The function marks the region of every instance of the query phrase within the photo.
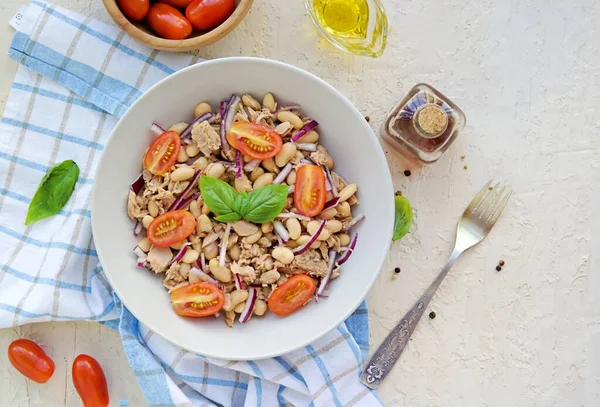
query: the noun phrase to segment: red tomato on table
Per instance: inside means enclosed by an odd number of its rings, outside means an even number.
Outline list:
[[[44,383],[48,381],[54,373],[55,365],[51,358],[47,356],[41,347],[31,340],[25,339],[19,339],[12,342],[8,348],[8,356],[11,363],[19,372],[29,379],[38,383]]]
[[[187,38],[192,32],[192,26],[179,10],[167,4],[161,3],[153,3],[150,7],[147,16],[147,21],[151,28],[162,38],[174,40],[181,40]]]
[[[177,8],[185,9],[193,0],[159,0],[156,2],[164,3]]]
[[[227,19],[233,12],[235,8],[235,0],[195,0],[186,7],[186,16],[192,25],[197,30],[205,30],[213,28],[219,25]]]
[[[274,290],[268,300],[268,308],[275,314],[281,316],[286,316],[296,311],[309,301],[314,295],[316,288],[316,284],[315,280],[308,276],[303,274],[299,274],[292,277]]]
[[[83,402],[84,407],[107,407],[109,404],[109,399],[108,388],[105,376],[101,366],[94,358],[88,355],[82,354],[77,356],[73,362],[72,369],[72,377],[74,386]]]
[[[212,315],[220,311],[224,304],[225,298],[223,292],[214,284],[206,282],[198,282],[181,287],[176,289],[171,292],[171,302],[177,314],[182,316],[195,317],[200,317]]]
[[[129,19],[133,21],[140,21],[145,17],[148,12],[150,4],[150,0],[117,0],[117,4],[122,13]]]

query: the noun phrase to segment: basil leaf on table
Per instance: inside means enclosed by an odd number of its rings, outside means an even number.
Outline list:
[[[282,211],[285,206],[288,194],[288,187],[284,185],[268,185],[249,192],[247,200],[247,205],[243,214],[243,217],[250,222],[259,223],[265,223],[273,220]]]
[[[395,217],[393,235],[392,240],[395,241],[400,239],[405,236],[408,232],[412,224],[413,216],[412,208],[409,201],[405,197],[401,195],[397,194],[394,199],[395,201]]]
[[[55,215],[60,212],[71,196],[74,190],[80,172],[79,168],[75,162],[71,160],[66,160],[50,168],[41,181],[35,194],[29,206],[25,221],[25,225],[29,225],[44,219]]]
[[[237,191],[229,184],[216,178],[203,175],[200,178],[200,187],[202,198],[203,200],[212,212],[219,216],[224,216],[233,213],[238,213],[235,209],[234,201],[237,195]]]

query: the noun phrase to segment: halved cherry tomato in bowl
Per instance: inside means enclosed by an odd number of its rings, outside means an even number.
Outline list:
[[[72,377],[74,386],[83,403],[84,407],[107,407],[109,404],[109,398],[107,382],[101,365],[91,356],[84,354],[80,354],[74,359],[72,367]]]
[[[187,7],[193,0],[159,0],[156,2],[164,3],[177,8],[181,8],[183,9]]]
[[[178,210],[164,213],[153,220],[148,227],[147,234],[148,240],[154,245],[160,247],[168,247],[184,240],[195,231],[196,221],[193,215],[189,212],[185,210]]]
[[[245,122],[233,122],[227,135],[227,140],[230,145],[253,159],[264,160],[274,157],[281,150],[283,142],[281,137],[275,130],[268,126],[257,123]]]
[[[286,316],[294,312],[306,304],[313,296],[315,292],[316,286],[315,280],[308,276],[303,274],[299,274],[292,277],[274,290],[268,300],[268,308],[275,314],[281,316]]]
[[[212,315],[220,311],[224,304],[225,297],[222,291],[214,284],[206,282],[197,282],[176,289],[171,292],[171,301],[175,311],[178,315],[192,317],[200,317]]]
[[[205,30],[216,27],[226,20],[233,12],[235,8],[235,0],[195,0],[186,7],[186,16],[196,30]]]
[[[121,11],[129,20],[136,21],[140,21],[145,17],[148,12],[150,4],[150,0],[117,0],[117,3]]]
[[[175,163],[181,147],[180,135],[174,131],[166,131],[154,140],[146,152],[143,161],[144,168],[156,175],[163,175],[170,170]]]
[[[8,348],[8,356],[11,363],[18,371],[26,377],[38,383],[46,383],[52,376],[55,370],[55,365],[51,358],[47,355],[41,347],[31,340],[25,339],[17,339],[10,344]]]
[[[294,194],[294,204],[299,213],[305,216],[312,217],[318,215],[322,210],[325,204],[326,196],[326,189],[325,176],[322,168],[316,165],[303,165],[296,169],[296,178]]]
[[[162,38],[174,40],[181,40],[186,38],[191,34],[193,29],[190,23],[179,10],[167,4],[159,3],[153,3],[150,7],[147,16],[147,21],[150,27]]]

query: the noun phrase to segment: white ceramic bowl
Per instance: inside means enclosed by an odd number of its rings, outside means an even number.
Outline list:
[[[180,347],[206,356],[231,360],[259,359],[280,355],[311,343],[343,322],[359,305],[374,282],[384,262],[391,240],[394,216],[392,183],[385,156],[375,135],[359,111],[339,92],[319,78],[300,69],[280,62],[254,58],[224,58],[205,62],[184,69],[160,82],[139,98],[117,124],[107,144],[97,171],[93,194],[92,226],[96,248],[108,279],[125,306],[144,324],[152,330]],[[309,305],[288,317],[280,318],[269,313],[264,317],[255,317],[245,325],[237,323],[233,328],[227,328],[222,318],[185,318],[177,316],[172,309],[169,297],[161,282],[163,275],[153,276],[150,272],[136,267],[136,258],[132,251],[137,242],[132,233],[132,222],[126,215],[126,199],[130,184],[140,174],[142,157],[152,138],[149,128],[153,121],[167,125],[192,119],[194,105],[201,101],[209,101],[214,108],[233,93],[249,93],[260,97],[270,90],[279,101],[299,103],[305,113],[319,122],[320,142],[328,149],[335,161],[335,169],[347,180],[358,184],[360,204],[354,212],[366,214],[366,220],[356,228],[359,234],[356,250],[347,263],[343,265],[340,277],[331,282],[329,298]]]

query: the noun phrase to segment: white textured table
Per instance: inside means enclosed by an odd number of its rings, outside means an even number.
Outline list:
[[[393,246],[386,265],[370,296],[372,347],[378,344],[434,277],[451,250],[456,220],[471,197],[492,175],[511,183],[517,194],[489,238],[459,261],[429,306],[437,313],[436,319],[423,318],[401,360],[380,391],[388,406],[600,406],[600,273],[600,66],[600,4],[595,0],[564,2],[547,0],[445,1],[384,0],[392,29],[385,56],[375,60],[344,55],[318,38],[299,1],[256,0],[248,18],[232,35],[200,53],[207,58],[248,54],[282,60],[314,72],[341,90],[378,127],[388,110],[415,82],[432,83],[459,104],[467,114],[469,124],[460,138],[438,163],[421,169],[413,168],[411,178],[404,177],[405,163],[386,147],[396,187],[404,192],[415,208],[415,224],[409,236]],[[126,398],[132,407],[146,404],[130,371],[116,333],[95,323],[48,323],[0,331],[0,398],[2,406],[78,405],[70,376],[70,364],[76,353],[89,352],[104,362],[114,405]],[[32,385],[10,368],[4,350],[14,338],[26,336],[49,345],[57,365],[57,373],[48,386]],[[8,93],[16,65],[5,56],[12,33],[6,24],[0,28],[0,110]],[[56,0],[58,4],[109,21],[100,0]],[[8,21],[22,0],[0,1],[0,21]],[[390,279],[396,265],[403,270],[396,281]],[[501,273],[494,271],[500,258],[507,262]]]

